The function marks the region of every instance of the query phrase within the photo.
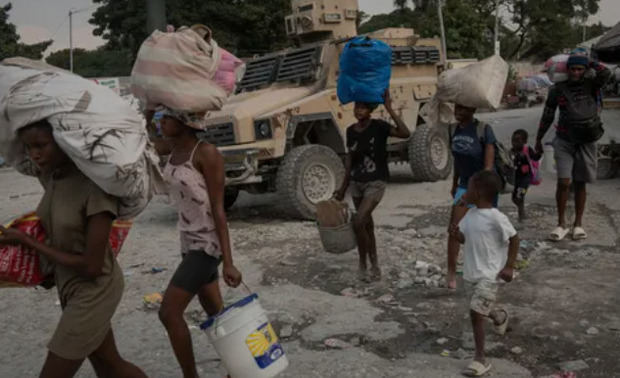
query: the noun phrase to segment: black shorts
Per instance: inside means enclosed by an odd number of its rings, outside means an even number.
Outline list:
[[[207,284],[214,282],[218,279],[218,268],[222,259],[213,257],[207,254],[202,250],[191,250],[184,256],[182,261],[176,270],[171,280],[170,284],[193,294],[197,294],[200,288]]]

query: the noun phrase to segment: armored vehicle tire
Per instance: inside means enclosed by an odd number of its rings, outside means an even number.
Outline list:
[[[431,127],[425,124],[422,124],[417,127],[410,140],[408,148],[409,161],[412,172],[416,181],[427,181],[432,182],[445,179],[450,175],[452,168],[452,156],[450,151],[447,130]]]
[[[315,205],[319,202],[330,199],[335,191],[339,188],[344,177],[344,168],[341,158],[331,149],[321,145],[304,145],[293,149],[285,157],[278,170],[276,181],[276,187],[282,207],[288,214],[297,218],[315,220]]]
[[[614,178],[618,172],[618,168],[615,162],[612,158],[607,157],[603,157],[598,159],[597,170],[597,179],[601,180],[605,180]]]
[[[230,209],[233,206],[237,199],[239,195],[239,189],[236,187],[228,187],[225,189],[224,198],[224,206],[226,210]]]

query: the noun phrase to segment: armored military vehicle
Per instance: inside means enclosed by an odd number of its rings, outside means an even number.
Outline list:
[[[313,219],[316,203],[329,199],[342,182],[344,171],[342,157],[346,152],[346,128],[354,123],[353,104],[343,105],[338,101],[336,90],[339,68],[339,56],[347,40],[357,35],[358,0],[292,0],[293,14],[285,18],[286,33],[296,42],[297,47],[255,58],[247,62],[247,69],[237,88],[237,92],[221,110],[207,114],[209,128],[205,135],[206,139],[217,145],[225,156],[227,174],[226,206],[232,206],[241,189],[255,194],[277,192],[281,206],[295,217]],[[422,39],[412,29],[390,28],[370,33],[368,37],[384,41],[393,47],[393,67],[390,91],[394,106],[412,131],[412,137],[408,141],[389,140],[389,160],[395,163],[408,163],[416,181],[434,181],[444,179],[450,174],[452,165],[446,130],[428,126],[420,115],[420,108],[435,93],[438,75],[443,66],[439,39]],[[373,116],[391,121],[386,111],[381,106]]]

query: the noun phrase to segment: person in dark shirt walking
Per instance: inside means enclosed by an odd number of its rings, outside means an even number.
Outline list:
[[[396,124],[396,128],[384,121],[371,118],[372,112],[377,108],[379,104],[355,103],[354,113],[358,122],[350,126],[347,130],[347,141],[348,153],[345,160],[345,176],[342,186],[335,194],[336,200],[343,200],[346,192],[349,188],[357,213],[354,219],[354,226],[358,243],[360,279],[365,281],[369,278],[373,280],[380,280],[381,272],[378,263],[373,217],[372,213],[383,197],[389,177],[387,145],[388,137],[409,138],[410,132],[406,125],[393,109],[388,89],[384,96],[384,106]],[[367,261],[371,262],[370,277],[367,276]]]
[[[557,180],[556,199],[558,211],[558,226],[550,233],[549,238],[554,241],[561,241],[570,231],[566,224],[565,213],[572,179],[574,185],[576,214],[572,234],[573,240],[581,240],[588,237],[582,225],[582,220],[586,202],[586,183],[591,183],[595,181],[597,169],[597,142],[604,133],[600,117],[599,95],[601,89],[611,77],[611,71],[601,64],[590,60],[583,49],[575,49],[568,58],[569,80],[551,86],[543,113],[536,139],[536,152],[543,153],[542,140],[554,121],[556,110],[559,106],[559,119],[556,129],[556,137],[553,144],[557,170]],[[587,70],[593,70],[595,75],[587,75]]]

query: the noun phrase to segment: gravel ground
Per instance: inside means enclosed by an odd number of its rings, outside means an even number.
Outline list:
[[[315,224],[285,219],[277,210],[277,198],[271,195],[257,196],[242,194],[229,216],[235,259],[249,287],[260,295],[261,301],[280,337],[291,364],[284,377],[459,377],[472,352],[461,339],[462,329],[468,329],[463,291],[442,288],[446,245],[445,231],[449,209],[449,182],[414,184],[404,166],[396,167],[385,198],[375,213],[380,262],[385,273],[381,282],[366,285],[355,278],[356,252],[334,255],[323,253]],[[620,306],[616,300],[620,287],[616,267],[620,265],[618,234],[620,203],[616,200],[620,182],[614,179],[592,185],[585,225],[590,235],[588,241],[551,244],[543,240],[555,221],[553,177],[546,177],[542,186],[533,189],[528,199],[531,221],[519,227],[522,240],[519,277],[501,288],[500,301],[512,314],[510,330],[505,337],[488,336],[487,345],[494,367],[491,377],[542,377],[565,370],[578,370],[578,377],[620,377],[616,354],[620,346]],[[136,221],[119,259],[125,273],[126,291],[112,323],[122,355],[142,367],[151,377],[172,377],[181,375],[156,311],[144,307],[143,295],[164,290],[179,260],[175,211],[158,197]],[[24,377],[37,375],[46,355],[45,345],[52,333],[60,313],[55,290],[34,289],[0,289],[0,301],[3,329],[0,345],[0,377]],[[35,208],[42,191],[36,181],[6,169],[0,171],[0,222]],[[201,375],[220,378],[224,374],[220,360],[197,325],[206,318],[196,301],[187,312]],[[491,114],[497,125],[516,121],[513,112]],[[226,302],[232,302],[246,293],[223,287]],[[517,214],[505,195],[500,208],[514,220]],[[527,110],[518,122],[533,122],[539,111]],[[344,349],[330,349],[324,345],[326,339],[337,339]],[[94,377],[92,369],[85,363],[78,376]],[[148,273],[153,268],[166,269],[159,274]]]

